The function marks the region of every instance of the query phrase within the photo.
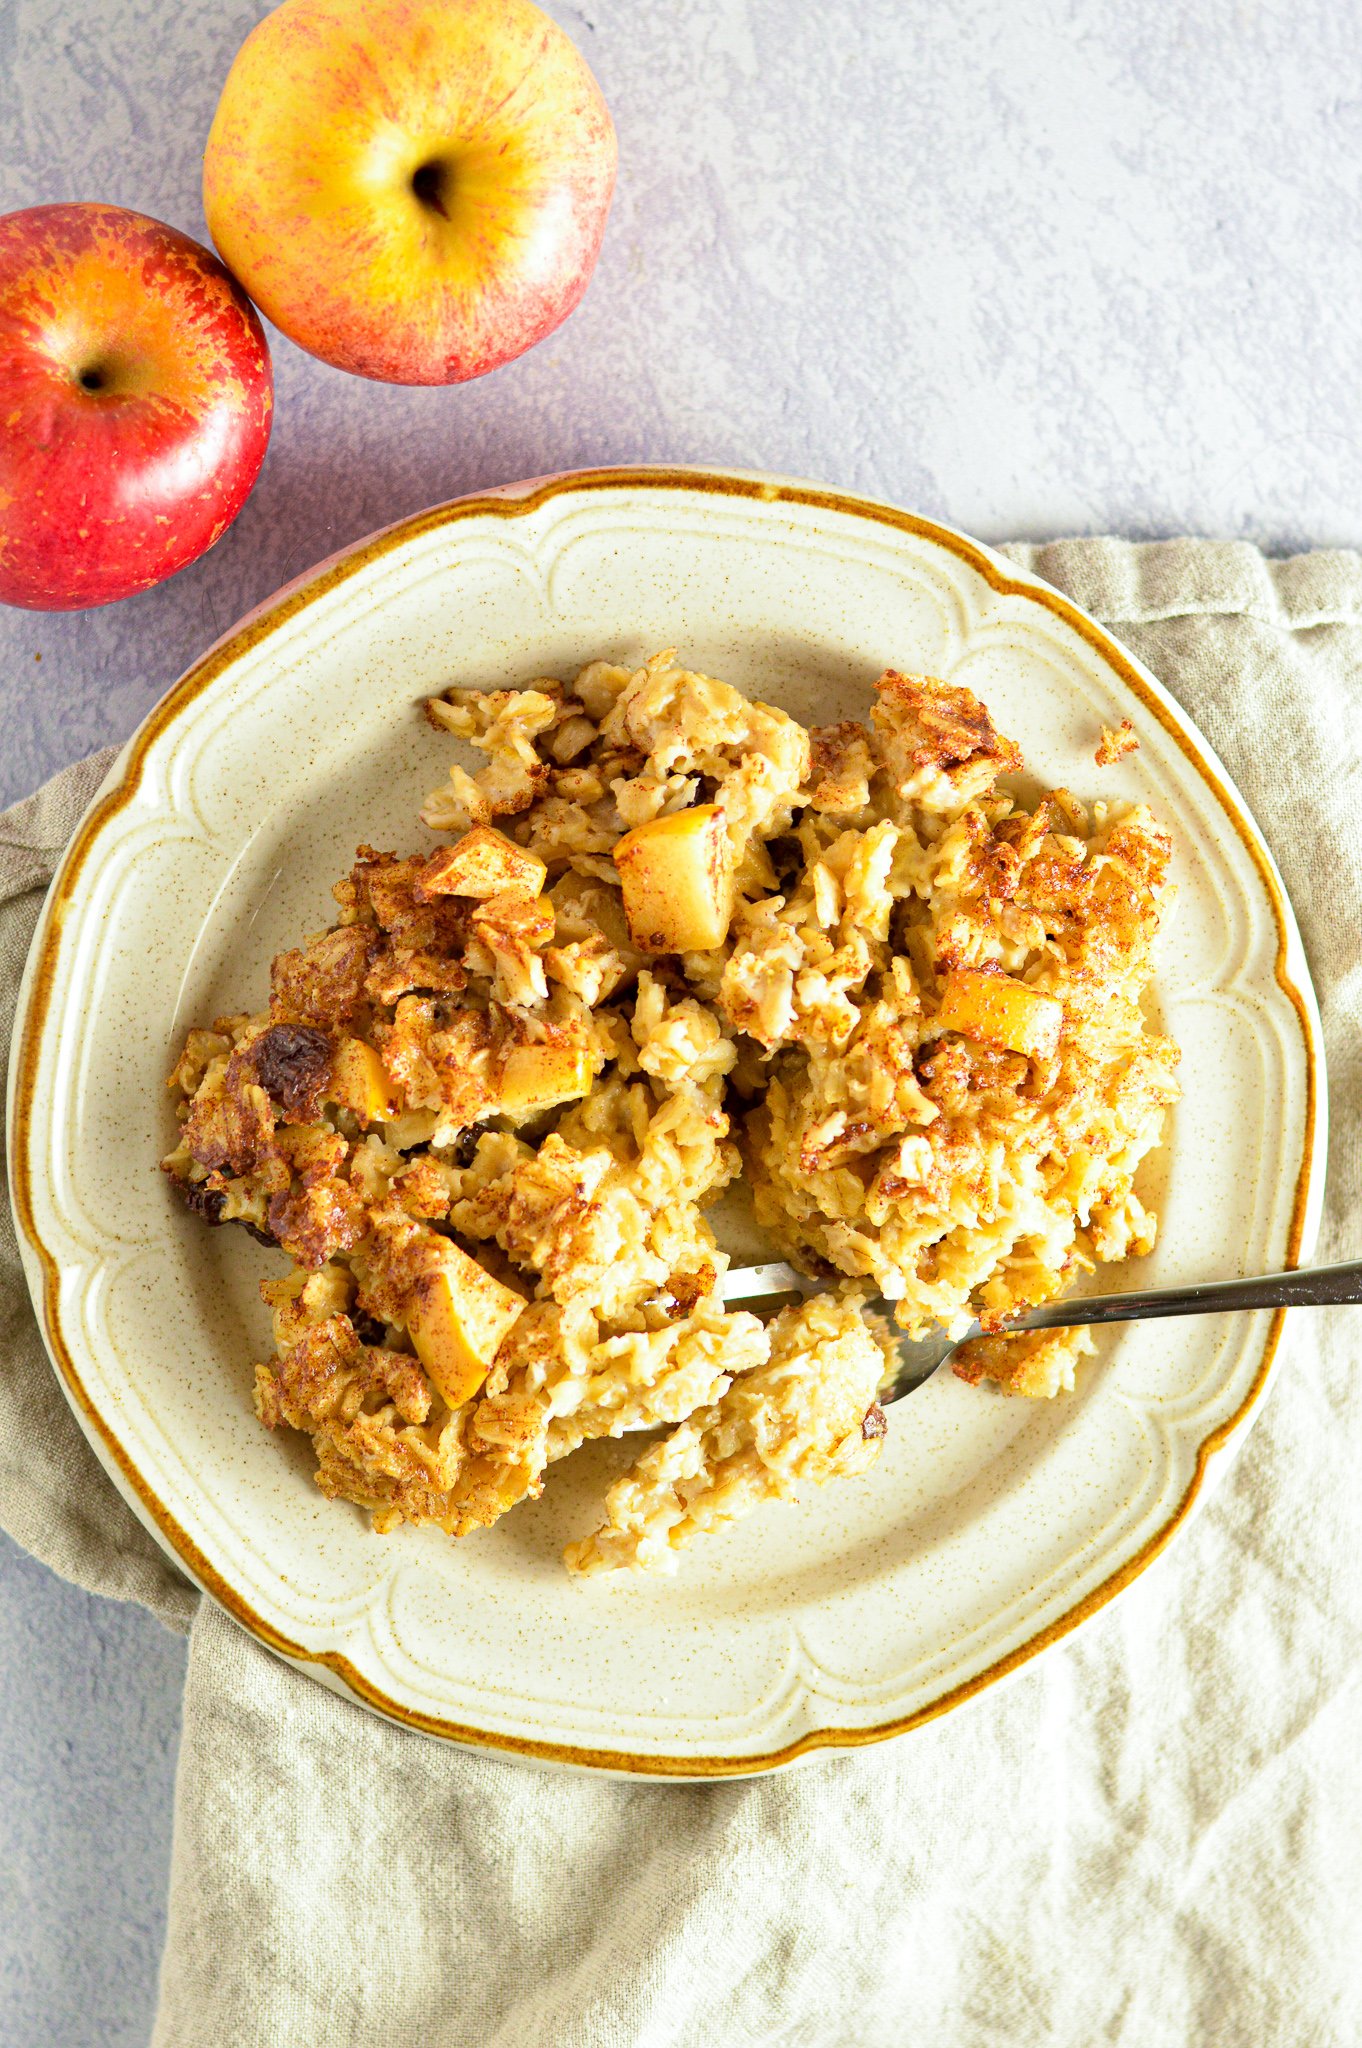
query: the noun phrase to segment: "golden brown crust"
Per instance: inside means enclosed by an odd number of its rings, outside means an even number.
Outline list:
[[[1080,1354],[1094,1349],[1087,1331],[1078,1328],[1004,1335],[983,1335],[962,1345],[952,1361],[952,1372],[968,1384],[975,1385],[989,1379],[1010,1394],[1045,1399],[1073,1386],[1075,1360]]]
[[[303,949],[278,954],[271,966],[271,1010],[275,1017],[325,1029],[345,1029],[359,1017],[367,1001],[365,983],[376,948],[376,935],[368,925],[339,926],[308,941]]]
[[[925,795],[940,778],[951,784],[957,797],[976,797],[991,788],[999,775],[1017,771],[1022,765],[1021,749],[999,734],[986,708],[968,689],[930,677],[906,676],[887,669],[876,685],[878,700],[871,717],[884,751],[890,775],[899,796]]]
[[[250,1059],[237,1052],[224,1062],[214,1062],[194,1098],[182,1130],[182,1143],[195,1163],[211,1172],[274,1174],[274,1184],[278,1186],[279,1158],[274,1139],[276,1113],[268,1095],[256,1079]]]
[[[257,1369],[256,1411],[268,1427],[288,1426],[306,1430],[334,1420],[352,1421],[366,1398],[374,1393],[391,1402],[404,1423],[425,1423],[433,1403],[429,1383],[414,1358],[361,1343],[348,1316],[342,1314],[310,1327],[295,1346]]]
[[[870,783],[880,767],[868,730],[857,721],[849,720],[810,731],[811,759],[809,775],[809,801],[815,812],[844,813],[862,810],[869,801]]]
[[[1138,748],[1139,742],[1130,719],[1126,718],[1114,730],[1105,726],[1101,728],[1101,737],[1095,753],[1095,764],[1100,767],[1111,765]]]

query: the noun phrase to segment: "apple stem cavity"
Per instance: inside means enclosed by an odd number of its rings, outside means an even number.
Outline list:
[[[411,183],[412,191],[421,203],[447,221],[449,217],[445,201],[448,189],[449,167],[437,159],[420,165],[412,176]]]
[[[81,371],[78,376],[78,382],[86,392],[98,392],[104,388],[106,380],[103,371],[97,367],[90,367]]]

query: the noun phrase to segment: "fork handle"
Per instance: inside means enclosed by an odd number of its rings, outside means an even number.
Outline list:
[[[1062,1299],[1007,1321],[1005,1331],[1044,1329],[1288,1306],[1362,1303],[1362,1260],[1236,1279],[1150,1290]],[[835,1283],[808,1279],[783,1262],[729,1270],[725,1300],[735,1304],[780,1292],[816,1293]]]
[[[1362,1303],[1362,1260],[1320,1267],[1302,1268],[1273,1274],[1146,1291],[1065,1299],[1028,1312],[1005,1325],[1006,1330],[1033,1330],[1290,1306]]]

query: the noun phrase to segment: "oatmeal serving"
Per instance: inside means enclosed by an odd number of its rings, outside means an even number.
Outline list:
[[[1084,1269],[1151,1248],[1155,1225],[1131,1185],[1175,1095],[1176,1047],[1147,1029],[1139,1003],[1169,891],[1169,842],[1145,807],[1085,806],[1061,789],[1027,810],[997,785],[1022,759],[966,688],[888,671],[869,719],[814,730],[678,663],[669,649],[636,672],[595,661],[574,679],[491,693],[454,687],[425,706],[430,720],[486,755],[477,773],[456,765],[420,815],[448,843],[404,857],[364,847],[335,892],[337,921],[273,962],[269,1008],[191,1031],[172,1074],[182,1128],[165,1168],[188,1206],[208,1223],[240,1221],[289,1260],[261,1289],[273,1315],[275,1355],[254,1369],[258,1417],[311,1435],[322,1491],[365,1507],[379,1531],[410,1521],[462,1535],[542,1491],[548,1467],[590,1438],[652,1432],[643,1454],[607,1494],[603,1522],[564,1554],[571,1572],[674,1571],[681,1548],[760,1504],[871,1466],[886,1432],[875,1394],[894,1367],[884,1296],[905,1332],[986,1326],[956,1370],[1026,1396],[1070,1388],[1084,1332],[1006,1337],[1007,1317],[1057,1295]],[[837,1286],[766,1322],[724,1307],[726,1261],[703,1212],[740,1175],[779,1253]]]

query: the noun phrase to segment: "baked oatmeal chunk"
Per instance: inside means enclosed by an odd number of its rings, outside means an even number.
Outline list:
[[[425,707],[457,758],[420,815],[442,842],[405,855],[364,845],[334,892],[336,920],[272,963],[269,1008],[191,1031],[170,1075],[182,1128],[163,1166],[190,1212],[209,1224],[241,1223],[272,1250],[273,1353],[254,1375],[259,1420],[311,1436],[321,1490],[365,1509],[379,1531],[426,1523],[461,1537],[541,1493],[555,1464],[591,1438],[666,1429],[607,1496],[605,1522],[566,1553],[573,1573],[672,1572],[686,1546],[770,1501],[866,1471],[889,1428],[876,1399],[895,1340],[873,1297],[910,1333],[983,1321],[956,1374],[1042,1399],[1072,1386],[1083,1333],[1006,1334],[1012,1315],[1057,1296],[1093,1264],[1148,1251],[1157,1226],[1132,1184],[1176,1096],[1176,1047],[1147,1028],[1140,1005],[1171,891],[1169,839],[1144,806],[1092,805],[1058,788],[1027,809],[1005,785],[1023,757],[967,687],[886,669],[867,714],[806,732],[790,715],[681,664],[670,648],[637,669],[603,662],[517,690],[452,687]],[[774,1248],[832,1288],[765,1324],[723,1304],[728,1261],[705,1212],[740,1179]],[[1123,725],[1098,757],[1115,760],[1134,740]]]
[[[819,1296],[779,1314],[771,1328],[768,1362],[735,1380],[726,1393],[649,1449],[606,1496],[607,1521],[595,1534],[565,1552],[568,1570],[584,1576],[624,1569],[674,1574],[680,1552],[697,1538],[746,1515],[767,1500],[794,1499],[800,1482],[817,1486],[868,1470],[880,1453],[883,1419],[874,1399],[886,1363],[860,1312],[862,1296]]]

